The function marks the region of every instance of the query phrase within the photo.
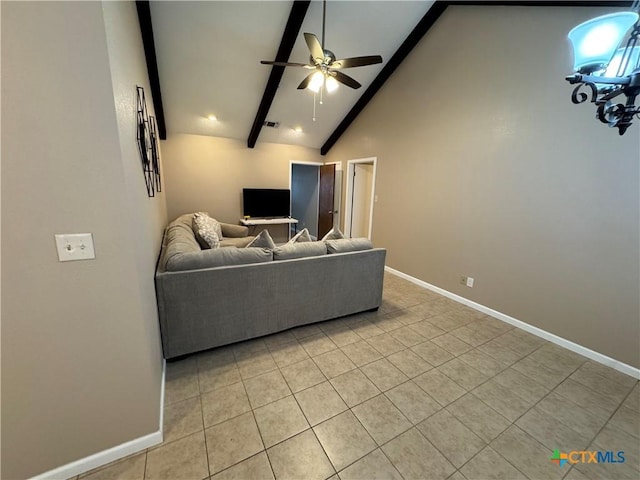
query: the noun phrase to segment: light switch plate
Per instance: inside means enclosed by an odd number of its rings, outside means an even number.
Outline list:
[[[91,233],[84,233],[82,234],[56,234],[55,238],[59,261],[64,262],[64,261],[83,260],[94,259],[95,257],[94,245]]]

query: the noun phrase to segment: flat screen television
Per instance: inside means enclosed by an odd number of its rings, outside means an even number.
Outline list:
[[[253,217],[285,217],[290,216],[290,190],[286,189],[265,189],[243,188],[243,215]]]

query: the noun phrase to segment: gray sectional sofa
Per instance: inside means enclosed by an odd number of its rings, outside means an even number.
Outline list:
[[[379,308],[381,302],[386,249],[372,248],[368,242],[354,239],[343,242],[336,240],[325,242],[325,254],[321,245],[303,247],[314,256],[295,257],[286,247],[274,249],[228,247],[202,251],[191,229],[192,213],[178,218],[167,227],[155,278],[158,308],[164,356],[168,359],[281,331],[294,327]]]

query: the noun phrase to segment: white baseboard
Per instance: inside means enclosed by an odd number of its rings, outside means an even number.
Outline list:
[[[35,476],[31,480],[55,480],[71,478],[91,470],[136,453],[156,445],[162,443],[163,439],[163,421],[166,361],[163,360],[161,387],[160,416],[160,422],[158,431],[135,439],[97,453]]]
[[[563,338],[500,312],[423,281],[385,265],[385,271],[407,280],[417,285],[447,297],[453,300],[535,335],[583,356],[640,380],[640,369],[624,363]]]
[[[164,414],[165,392],[166,370],[166,359],[163,358],[162,372],[161,387],[160,409],[159,422],[159,430],[162,434],[163,431],[164,419]],[[162,439],[159,441],[162,442]]]

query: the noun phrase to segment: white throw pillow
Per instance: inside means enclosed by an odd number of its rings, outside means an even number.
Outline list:
[[[291,244],[305,242],[309,242],[313,241],[309,233],[307,228],[305,228],[299,232],[286,243]]]
[[[327,240],[334,240],[341,239],[345,238],[343,234],[338,227],[334,227],[321,239],[322,241]]]
[[[252,247],[265,248],[273,250],[276,246],[271,237],[269,233],[266,229],[263,229],[250,243],[246,245],[247,248]]]

